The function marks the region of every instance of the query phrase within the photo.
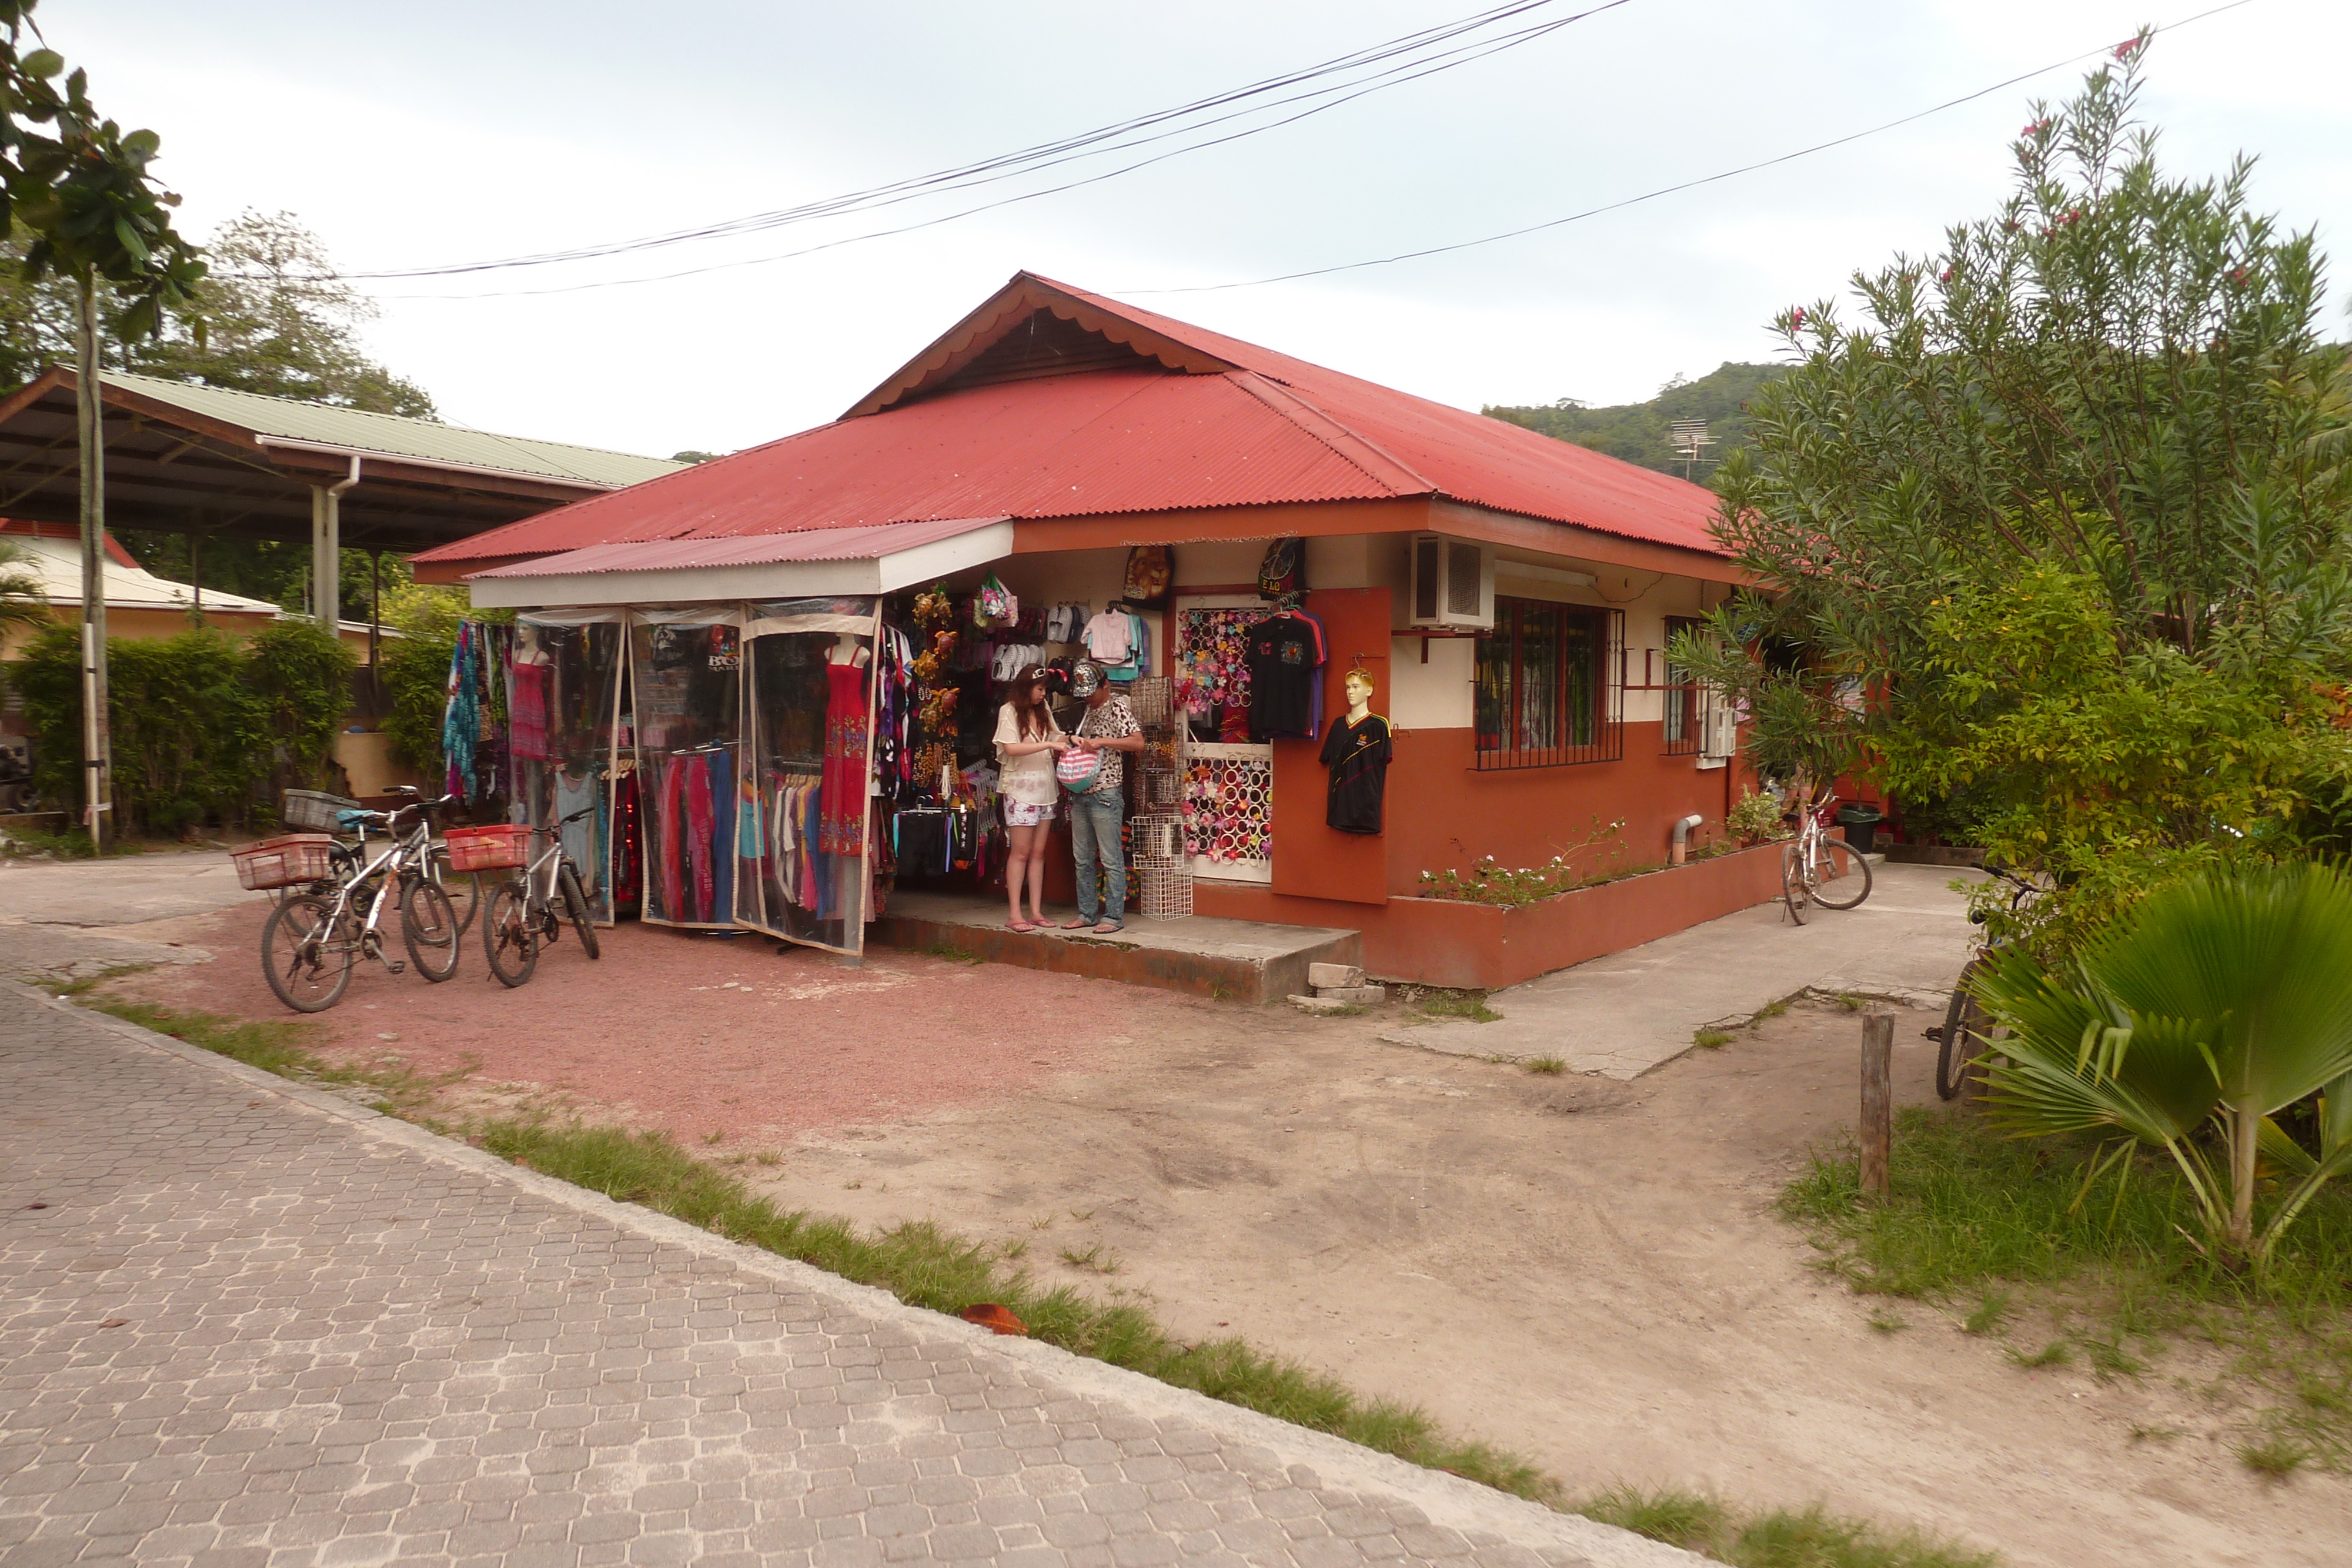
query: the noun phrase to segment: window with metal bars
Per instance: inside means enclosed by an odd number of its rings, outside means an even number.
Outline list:
[[[1705,623],[1699,618],[1667,617],[1664,623],[1666,659],[1664,666],[1663,753],[1669,756],[1697,755],[1703,748],[1705,731],[1703,693],[1685,668],[1673,659],[1674,639],[1685,632],[1696,633]]]
[[[1616,760],[1622,758],[1622,612],[1547,601],[1496,598],[1495,631],[1477,639],[1474,695],[1475,768],[1500,770]]]

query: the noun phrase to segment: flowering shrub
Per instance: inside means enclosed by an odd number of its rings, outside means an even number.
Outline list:
[[[1602,823],[1595,817],[1591,832],[1542,866],[1503,868],[1491,854],[1477,862],[1466,873],[1452,867],[1443,873],[1421,872],[1419,894],[1425,897],[1509,906],[1527,904],[1656,868],[1653,862],[1629,866],[1624,861],[1623,820]],[[1586,870],[1582,852],[1597,850],[1609,846],[1597,865]]]
[[[1788,831],[1781,821],[1782,807],[1778,796],[1748,790],[1727,815],[1724,825],[1727,839],[1737,845],[1745,846],[1775,841],[1787,836]]]

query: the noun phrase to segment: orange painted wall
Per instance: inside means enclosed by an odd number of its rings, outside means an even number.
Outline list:
[[[1735,768],[1700,770],[1692,756],[1664,756],[1662,724],[1627,723],[1622,760],[1498,772],[1476,772],[1471,729],[1420,730],[1398,735],[1387,788],[1390,894],[1402,896],[1417,892],[1421,872],[1467,871],[1487,854],[1507,868],[1541,865],[1592,833],[1594,817],[1605,823],[1622,818],[1626,863],[1663,862],[1669,853],[1671,823],[1694,811],[1706,819],[1696,843],[1720,831],[1728,786],[1734,801],[1750,779]],[[1276,790],[1276,863],[1280,864],[1285,800]]]
[[[1272,884],[1276,893],[1379,905],[1388,897],[1391,878],[1390,837],[1343,832],[1327,826],[1328,770],[1319,760],[1320,738],[1276,740],[1273,748],[1275,856]],[[1325,727],[1346,713],[1345,677],[1349,667],[1361,664],[1374,679],[1373,713],[1387,714],[1392,593],[1386,587],[1308,592],[1305,607],[1323,622],[1329,646],[1322,676]],[[1389,816],[1394,815],[1394,773],[1391,770]]]

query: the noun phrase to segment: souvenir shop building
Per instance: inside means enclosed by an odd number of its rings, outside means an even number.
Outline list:
[[[1501,984],[1639,942],[1771,895],[1778,868],[1754,854],[1721,859],[1565,899],[1541,918],[1421,896],[1423,873],[1548,863],[1616,821],[1632,858],[1660,862],[1692,816],[1703,842],[1746,783],[1733,724],[1668,664],[1676,627],[1721,602],[1738,576],[1708,535],[1712,494],[1685,482],[1023,273],[834,423],[417,555],[419,580],[467,583],[477,605],[517,610],[515,629],[483,628],[480,679],[504,667],[512,702],[509,768],[520,813],[542,821],[602,799],[574,852],[597,865],[599,907],[688,925],[743,925],[852,953],[891,888],[961,875],[974,892],[989,866],[990,746],[1005,677],[1024,664],[1102,656],[1168,736],[1130,780],[1130,809],[1181,814],[1197,914],[1359,930],[1373,972],[1439,984]],[[1331,827],[1323,739],[1345,713],[1347,674],[1364,671],[1393,740],[1375,833]],[[1068,893],[1066,828],[1052,862]]]

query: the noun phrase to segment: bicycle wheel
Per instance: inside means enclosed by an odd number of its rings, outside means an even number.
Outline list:
[[[592,920],[590,907],[573,866],[567,860],[559,866],[558,883],[560,894],[569,917],[577,933],[585,955],[593,960],[601,957],[598,938]]]
[[[1784,847],[1781,872],[1783,895],[1789,915],[1796,924],[1802,925],[1804,921],[1803,906],[1810,895],[1802,872],[1800,849],[1793,843]]]
[[[419,877],[406,886],[402,899],[401,918],[404,946],[418,973],[434,983],[448,980],[457,971],[460,954],[459,940],[462,931],[447,894],[430,879]]]
[[[1937,1068],[1937,1092],[1941,1099],[1951,1100],[1962,1094],[1969,1078],[1981,1078],[1982,1069],[1970,1064],[1989,1048],[1991,1026],[1987,1013],[1973,994],[1973,984],[1985,967],[1984,958],[1973,959],[1956,983],[1944,1024]]]
[[[1873,884],[1872,869],[1867,860],[1843,841],[1825,841],[1819,845],[1817,859],[1808,890],[1812,900],[1832,910],[1850,910],[1859,905],[1868,895]]]
[[[486,892],[484,879],[479,873],[457,873],[449,868],[445,850],[436,848],[433,862],[434,877],[447,897],[455,912],[460,935],[470,929],[480,910]]]
[[[510,988],[521,986],[532,977],[538,956],[538,933],[529,907],[525,885],[519,880],[494,884],[486,899],[481,918],[483,947],[491,971],[501,983]]]
[[[266,977],[278,998],[291,1009],[307,1013],[325,1010],[340,1000],[348,988],[356,956],[356,943],[349,939],[353,919],[347,912],[341,923],[335,922],[333,903],[329,900],[305,894],[281,902],[268,918],[262,936],[262,961]]]

